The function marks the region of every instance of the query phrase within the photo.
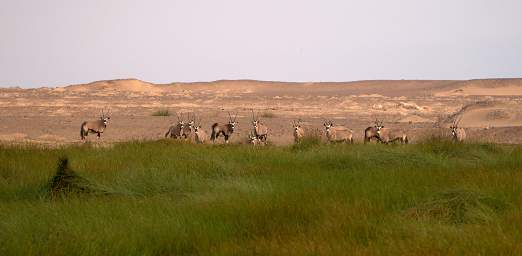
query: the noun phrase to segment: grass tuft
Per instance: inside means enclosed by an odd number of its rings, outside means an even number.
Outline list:
[[[472,191],[468,190],[450,190],[436,194],[430,200],[408,210],[406,215],[419,219],[431,219],[451,224],[466,224],[489,223],[493,221],[497,217],[497,213],[507,208],[507,204],[501,200]]]
[[[170,116],[171,114],[168,109],[167,111],[166,109],[164,110],[158,110],[152,113],[152,116]]]

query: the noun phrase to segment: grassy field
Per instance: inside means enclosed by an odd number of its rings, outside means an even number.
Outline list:
[[[167,141],[129,142],[103,148],[92,145],[74,146],[56,149],[44,149],[31,146],[0,146],[0,255],[250,255],[254,254],[287,255],[518,255],[522,255],[522,147],[485,144],[455,144],[437,141],[402,146],[366,145],[317,145],[310,143],[286,147],[251,147],[244,145],[215,146],[183,144]],[[83,182],[61,192],[51,189],[50,182],[56,174],[58,161],[62,157],[68,157],[72,177]]]

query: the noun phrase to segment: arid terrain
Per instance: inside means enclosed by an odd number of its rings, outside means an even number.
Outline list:
[[[466,128],[468,140],[522,144],[522,79],[493,79],[458,81],[425,81],[421,80],[371,81],[324,83],[295,83],[243,80],[191,83],[153,84],[134,79],[122,79],[52,88],[25,89],[17,88],[0,88],[0,142],[5,143],[20,143],[29,142],[49,144],[61,144],[80,143],[80,124],[86,120],[96,120],[103,108],[111,108],[111,119],[109,125],[102,137],[101,142],[111,142],[144,139],[161,139],[171,124],[177,121],[176,116],[152,116],[155,111],[168,110],[172,113],[196,113],[202,120],[202,125],[209,134],[212,122],[228,122],[228,112],[237,113],[238,129],[232,138],[232,142],[243,142],[251,129],[251,109],[257,112],[259,116],[270,128],[269,141],[279,145],[292,143],[292,120],[302,119],[306,129],[323,131],[323,119],[331,119],[337,124],[343,124],[354,130],[356,142],[362,142],[363,129],[371,125],[376,118],[384,121],[385,126],[406,130],[413,143],[427,136],[442,134],[448,136],[450,123],[456,118],[461,119],[460,126]],[[87,141],[96,141],[96,136],[89,135]]]

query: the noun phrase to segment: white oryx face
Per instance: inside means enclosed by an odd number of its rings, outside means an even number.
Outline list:
[[[456,136],[457,132],[457,127],[456,126],[452,126],[450,127],[452,135],[455,136]]]
[[[232,130],[234,130],[237,123],[236,121],[229,121],[230,127],[231,125]]]
[[[383,128],[385,127],[381,124],[376,124],[375,128],[377,129],[377,134],[380,134],[382,129]]]
[[[192,129],[194,126],[194,120],[193,120],[191,121],[190,121],[187,123],[188,127]]]
[[[334,126],[332,122],[326,122],[323,124],[325,127],[327,132],[330,131],[331,127],[332,127]]]
[[[102,120],[105,126],[106,125],[109,123],[110,117],[103,117]]]

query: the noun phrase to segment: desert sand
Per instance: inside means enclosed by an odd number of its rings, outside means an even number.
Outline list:
[[[255,110],[270,129],[269,141],[278,145],[292,144],[291,120],[302,119],[307,129],[324,131],[322,124],[324,119],[331,119],[337,124],[343,124],[354,130],[356,142],[362,142],[363,129],[372,125],[376,118],[384,121],[386,127],[395,127],[407,131],[414,143],[432,135],[448,136],[450,124],[456,119],[460,119],[460,126],[466,129],[469,140],[502,143],[522,143],[522,79],[491,79],[460,81],[434,81],[412,80],[301,83],[242,80],[223,80],[212,82],[154,84],[134,79],[119,79],[52,88],[45,87],[34,89],[0,88],[0,143],[39,143],[53,145],[80,143],[79,128],[84,120],[97,120],[102,108],[110,108],[112,113],[109,125],[99,143],[111,143],[121,141],[162,138],[171,123],[176,122],[176,116],[152,116],[153,112],[167,109],[172,112],[195,113],[202,119],[202,125],[209,134],[212,122],[228,122],[228,112],[237,113],[239,124],[230,142],[243,143],[251,129],[251,109]],[[95,136],[89,136],[87,141],[97,141]]]

